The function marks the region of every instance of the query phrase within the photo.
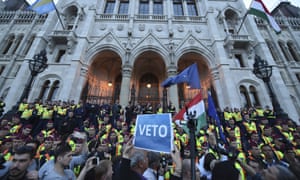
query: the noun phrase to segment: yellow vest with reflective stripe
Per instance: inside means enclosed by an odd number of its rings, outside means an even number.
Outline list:
[[[33,109],[25,109],[22,113],[21,118],[24,119],[29,119],[32,115]]]
[[[243,121],[242,120],[242,116],[240,112],[233,112],[232,114],[236,121],[237,122]]]
[[[240,178],[238,179],[242,180],[246,180],[245,172],[244,171],[240,164],[237,162],[234,163],[236,169],[238,170],[240,174]]]
[[[225,120],[229,120],[232,116],[232,113],[230,112],[224,112],[224,118]]]
[[[18,110],[19,111],[23,112],[24,110],[28,108],[28,104],[26,103],[20,103]]]
[[[49,109],[45,109],[42,114],[42,119],[52,119],[53,111],[52,109],[48,110]]]
[[[264,110],[262,109],[256,109],[257,115],[257,116],[262,117],[264,117]]]

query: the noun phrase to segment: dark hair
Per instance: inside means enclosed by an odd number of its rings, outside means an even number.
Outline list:
[[[148,166],[152,168],[156,167],[154,166],[159,166],[161,157],[160,154],[161,153],[149,151],[147,154],[148,160]]]
[[[68,153],[72,151],[71,146],[67,143],[59,143],[54,152],[54,157],[55,157],[54,161],[56,162],[58,156],[63,156]]]
[[[217,158],[211,153],[209,153],[205,155],[204,160],[204,166],[203,164],[204,169],[208,171],[212,171],[212,169],[210,167],[211,162]]]
[[[30,159],[34,159],[33,158],[35,154],[34,148],[30,146],[28,146],[24,145],[26,146],[21,146],[16,149],[14,153],[15,154],[21,155],[22,154],[28,154],[30,155]]]

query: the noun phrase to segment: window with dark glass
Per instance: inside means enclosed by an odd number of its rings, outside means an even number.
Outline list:
[[[183,16],[183,6],[181,0],[174,0],[173,3],[173,8],[175,17],[176,16]]]
[[[260,104],[257,92],[255,87],[254,86],[250,86],[250,98],[253,106],[259,106]]]
[[[115,1],[107,1],[105,8],[105,9],[104,13],[107,14],[113,14],[114,11]]]
[[[0,65],[0,76],[2,74],[5,68],[5,65]]]
[[[60,81],[56,80],[52,85],[50,90],[48,96],[47,100],[52,100],[56,98],[59,87],[59,85]]]
[[[300,73],[297,73],[296,76],[299,83],[300,81]]]
[[[245,107],[250,107],[251,105],[251,103],[249,99],[249,95],[246,88],[244,86],[240,86],[239,90],[240,88],[240,93],[242,100],[242,106]]]
[[[59,51],[55,60],[56,63],[59,63],[64,55],[65,55],[66,51],[67,50],[59,50]]]
[[[298,62],[300,61],[300,56],[299,58],[298,49],[297,51],[296,47],[293,42],[288,42],[287,45],[289,51],[294,60]]]
[[[142,1],[140,1],[139,12],[139,14],[149,14],[149,2],[144,0]]]
[[[160,1],[155,1],[153,5],[153,14],[156,15],[163,15],[163,3]]]
[[[279,40],[279,45],[287,61],[291,61],[290,56],[289,58],[289,53],[286,48],[284,43],[280,41]]]
[[[42,99],[42,100],[46,99],[46,96],[49,89],[50,81],[48,80],[46,80],[43,85],[41,89],[40,93],[38,97],[38,99]]]
[[[10,35],[6,41],[6,43],[3,49],[2,50],[2,54],[7,54],[12,45],[15,38],[15,36],[14,35]]]
[[[188,15],[191,16],[197,16],[198,15],[196,5],[194,0],[188,0],[187,3]]]
[[[119,6],[119,10],[118,13],[121,14],[128,14],[129,4],[129,2],[127,1],[121,1]]]
[[[23,51],[23,53],[25,56],[28,52],[35,38],[35,35],[32,35],[28,41],[25,45],[25,47]]]

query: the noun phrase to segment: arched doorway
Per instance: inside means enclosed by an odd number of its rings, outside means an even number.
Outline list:
[[[89,68],[88,73],[87,81],[84,89],[82,92],[81,97],[84,101],[89,102],[97,103],[99,104],[103,102],[112,103],[119,99],[122,77],[121,70],[122,62],[120,56],[114,52],[109,50],[105,50],[100,52],[94,56],[93,60]]]
[[[157,78],[154,74],[150,73],[146,73],[140,78],[139,83],[139,90],[138,101],[143,104],[145,104],[149,102],[152,104],[156,104],[160,101],[159,96],[159,82]]]
[[[135,61],[133,70],[132,79],[133,77],[132,84],[135,88],[137,97],[135,99],[137,103],[142,104],[151,103],[154,108],[157,105],[162,103],[163,93],[162,94],[163,89],[160,85],[164,79],[165,71],[166,67],[163,59],[161,55],[156,52],[152,51],[145,51],[138,56]]]
[[[197,53],[193,52],[188,52],[190,53],[186,53],[181,56],[178,62],[178,71],[179,73],[183,71],[186,68],[194,63],[196,63],[198,68],[199,76],[201,83],[201,90],[197,89],[190,89],[190,87],[185,83],[178,84],[178,93],[180,108],[182,108],[181,105],[190,101],[201,91],[202,95],[202,96],[205,100],[207,97],[207,91],[211,89],[212,85],[212,81],[211,72],[206,61],[205,62],[205,57]]]

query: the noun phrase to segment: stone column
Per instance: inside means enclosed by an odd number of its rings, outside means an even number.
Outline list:
[[[130,96],[130,80],[132,71],[132,67],[130,65],[126,64],[122,67],[122,80],[120,92],[120,103],[122,106],[126,106],[128,104]]]
[[[175,106],[177,111],[179,109],[179,105],[178,90],[177,85],[173,85],[168,88],[169,97],[169,101],[171,101]],[[168,67],[168,77],[175,76],[177,73],[177,66],[173,65],[169,66]]]

